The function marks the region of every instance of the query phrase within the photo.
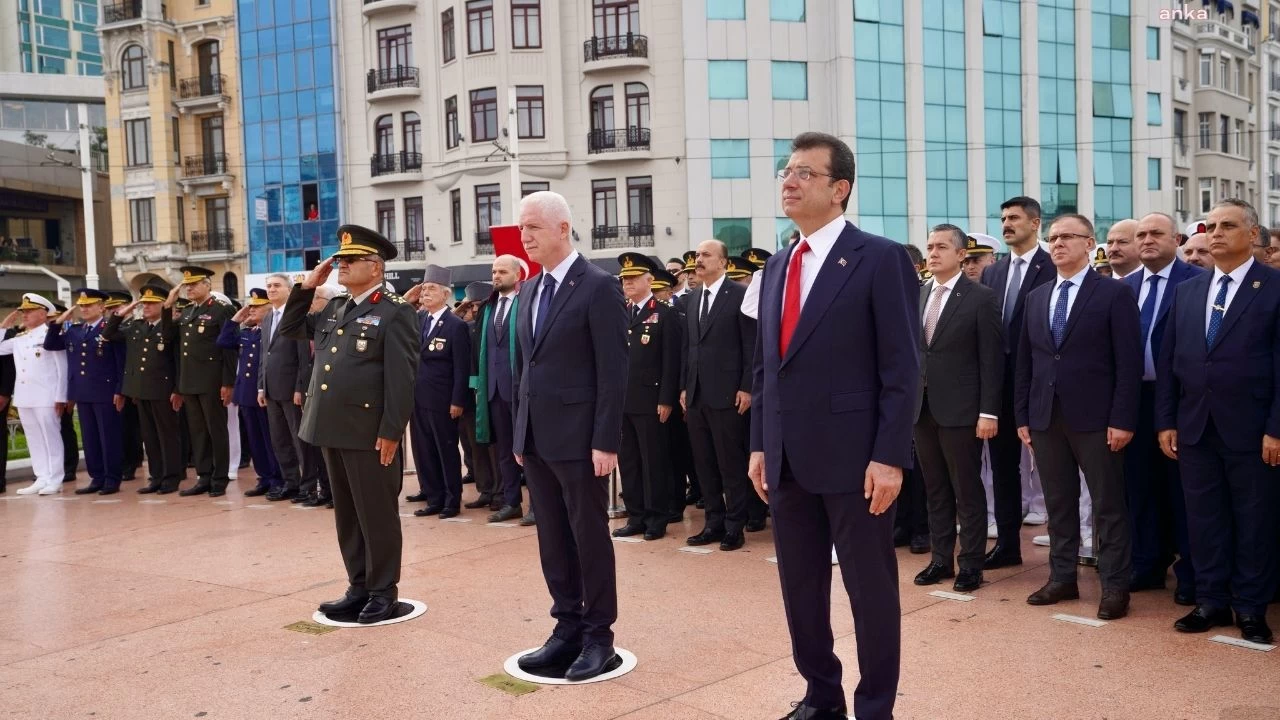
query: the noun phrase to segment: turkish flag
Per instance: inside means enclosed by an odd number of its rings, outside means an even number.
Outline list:
[[[521,233],[518,226],[490,226],[489,230],[494,246],[496,256],[511,255],[519,259],[524,271],[520,280],[524,281],[537,274],[542,270],[541,266],[530,259],[527,254],[521,241]]]

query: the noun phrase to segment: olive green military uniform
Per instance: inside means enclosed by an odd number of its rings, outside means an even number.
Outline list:
[[[197,485],[185,492],[192,494],[206,489],[215,495],[224,492],[228,483],[229,441],[227,425],[227,410],[220,398],[220,388],[234,386],[237,357],[236,351],[219,348],[216,341],[224,323],[232,318],[235,311],[231,306],[211,296],[199,304],[193,304],[183,310],[177,322],[179,346],[178,391],[184,399],[191,438],[192,458],[198,474]]]

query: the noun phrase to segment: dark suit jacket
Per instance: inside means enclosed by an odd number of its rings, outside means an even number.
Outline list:
[[[1204,270],[1175,258],[1168,280],[1152,323],[1151,340],[1153,360],[1158,364],[1163,340],[1168,322],[1168,311],[1172,305],[1176,287],[1184,281],[1203,274]],[[1141,288],[1145,273],[1140,269],[1121,280],[1133,291],[1135,298],[1141,298]]]
[[[271,338],[269,345],[263,353],[262,362],[258,376],[258,391],[264,391],[268,399],[278,402],[292,402],[294,392],[305,392],[310,380],[312,368],[312,356],[310,340],[299,340],[287,337],[277,331]],[[262,330],[264,339],[271,332],[272,314],[269,310],[262,323]]]
[[[449,310],[444,309],[439,327],[429,332],[430,315],[423,310],[418,313],[421,347],[417,368],[417,379],[415,385],[415,406],[429,411],[448,413],[451,404],[466,409],[470,395],[469,382],[471,366],[470,336],[467,324]]]
[[[682,318],[679,312],[651,297],[636,319],[630,322],[628,330],[629,356],[629,377],[624,411],[629,414],[656,414],[658,405],[677,406],[680,388],[679,378],[682,347]]]
[[[1233,299],[1212,347],[1206,347],[1206,305],[1212,290],[1213,273],[1204,272],[1178,285],[1157,368],[1156,430],[1177,429],[1179,443],[1199,443],[1210,418],[1223,442],[1234,452],[1260,452],[1263,434],[1280,438],[1280,362],[1280,273],[1255,261]]]
[[[922,321],[935,285],[930,281],[920,289],[921,326],[921,383],[914,416],[918,423],[926,382],[931,414],[939,425],[945,427],[976,426],[979,414],[999,416],[1005,358],[1003,351],[1003,333],[998,300],[991,289],[973,282],[961,273],[938,319],[931,344],[925,344]]]
[[[725,277],[714,300],[705,324],[699,321],[703,289],[687,296],[685,345],[686,349],[683,385],[688,406],[702,405],[719,410],[735,407],[736,392],[752,392],[752,361],[756,339],[757,321],[742,314],[740,307],[747,288]]]
[[[766,476],[771,482],[780,477],[783,453],[800,485],[811,493],[861,493],[865,469],[871,460],[900,468],[912,468],[912,426],[919,379],[919,279],[902,245],[847,224],[822,265],[805,303],[785,358],[778,356],[784,281],[793,246],[772,256],[765,266],[760,299],[760,332],[755,345],[753,396],[751,418],[751,450],[766,452]]]
[[[1018,426],[1041,432],[1048,428],[1055,397],[1068,427],[1075,432],[1103,431],[1109,427],[1129,431],[1136,431],[1143,364],[1138,311],[1134,294],[1123,282],[1103,277],[1089,269],[1080,285],[1069,316],[1062,345],[1056,348],[1050,327],[1049,310],[1054,283],[1043,284],[1028,296],[1015,367],[1015,417]]]
[[[617,279],[579,255],[556,290],[549,310],[534,340],[535,292],[540,289],[545,273],[540,273],[522,285],[518,297],[516,399],[514,411],[514,454],[524,455],[531,426],[535,428],[537,455],[549,462],[590,460],[592,449],[616,454],[620,445],[622,415],[628,370],[625,303]]]
[[[1043,284],[1053,282],[1056,275],[1056,269],[1048,253],[1042,248],[1037,248],[1024,269],[1024,275],[1012,318],[1005,335],[1005,352],[1012,357],[1007,358],[1006,372],[1013,370],[1010,366],[1016,357],[1026,304],[1026,299],[1030,292]],[[982,283],[995,292],[1003,323],[1005,293],[1011,265],[1011,257],[1007,256],[983,270]]]

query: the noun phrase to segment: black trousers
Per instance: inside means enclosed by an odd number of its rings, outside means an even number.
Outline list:
[[[549,462],[539,457],[531,439],[523,457],[531,504],[536,507],[538,547],[543,574],[553,601],[551,615],[558,622],[553,634],[570,642],[594,642],[612,646],[614,637],[612,626],[617,618],[616,568],[608,521],[608,479],[595,477],[591,460]]]
[[[514,425],[511,404],[498,397],[494,397],[489,404],[491,429],[496,456],[499,480],[502,496],[502,504],[517,507],[522,506],[521,479],[520,467],[515,461],[513,452],[514,440]]]
[[[1013,370],[1013,359],[1006,355],[1006,368],[1002,396],[1002,406],[999,414],[997,434],[988,443],[992,468],[993,502],[998,534],[997,543],[1008,550],[1020,550],[1020,533],[1023,516],[1022,507],[1021,457],[1022,443],[1017,434],[1017,425],[1013,404],[1014,387]]]
[[[894,524],[895,528],[908,536],[928,535],[930,531],[928,502],[924,476],[917,452],[917,448],[913,445],[913,467],[903,472],[903,484],[898,497]]]
[[[366,591],[370,595],[398,598],[397,587],[401,572],[402,537],[398,503],[402,477],[399,456],[388,466],[381,465],[379,451],[320,448],[329,470],[337,536],[351,589]]]
[[[893,508],[878,517],[869,513],[869,501],[862,496],[862,471],[840,467],[834,457],[832,472],[847,472],[855,492],[835,494],[812,494],[798,484],[784,456],[780,479],[769,493],[780,580],[795,664],[808,686],[803,702],[816,707],[845,707],[845,697],[842,685],[842,666],[835,653],[831,620],[831,579],[830,549],[834,545],[840,564],[842,581],[852,602],[860,679],[854,694],[854,716],[868,720],[891,720],[896,697],[900,670],[901,619],[897,563],[893,540]]]
[[[149,480],[167,490],[176,488],[185,476],[185,464],[181,462],[179,451],[178,413],[173,410],[171,402],[167,399],[143,399],[134,400],[138,409],[139,427],[148,464]]]
[[[228,483],[229,443],[227,423],[227,409],[222,403],[218,392],[183,396],[189,427],[193,461],[197,471],[198,482],[207,483],[212,490],[223,490]]]
[[[928,502],[929,527],[932,545],[932,561],[951,569],[957,538],[956,523],[959,522],[960,553],[957,561],[961,570],[982,570],[986,548],[986,498],[981,476],[982,441],[976,437],[976,426],[944,427],[936,423],[926,394],[914,434],[918,465],[922,471]]]
[[[1138,430],[1125,452],[1125,473],[1126,493],[1133,538],[1133,571],[1135,575],[1159,574],[1162,578],[1171,564],[1179,587],[1189,590],[1195,588],[1195,574],[1192,564],[1184,494],[1177,462],[1168,458],[1160,449],[1154,422],[1155,382],[1144,382],[1141,388]]]
[[[123,469],[126,474],[130,474],[142,465],[144,451],[140,425],[139,409],[134,401],[130,400],[125,402],[121,415],[122,429],[122,453],[121,460]]]
[[[76,434],[72,411],[65,411],[60,418],[60,433],[64,450],[64,482],[74,482],[77,473],[79,462],[79,442]]]
[[[746,473],[749,454],[749,427],[744,417],[732,408],[720,410],[702,406],[691,406],[688,411],[686,419],[705,506],[705,530],[741,533],[748,519],[749,495],[755,491]]]
[[[314,491],[319,480],[322,461],[319,449],[302,441],[298,434],[302,415],[302,408],[294,404],[291,399],[281,402],[267,398],[267,409],[271,443],[280,467],[285,488],[291,490],[296,489],[306,493]]]
[[[1047,431],[1031,431],[1032,443],[1044,491],[1050,541],[1050,579],[1059,582],[1076,583],[1080,540],[1079,479],[1082,470],[1092,500],[1095,544],[1098,556],[1098,569],[1103,589],[1128,591],[1131,572],[1132,543],[1125,497],[1124,476],[1124,452],[1111,452],[1106,441],[1106,431],[1075,431],[1066,426],[1059,405],[1055,401]]]
[[[494,443],[480,444],[476,441],[476,422],[475,409],[471,408],[465,411],[459,419],[459,432],[464,450],[464,462],[474,479],[476,490],[482,497],[486,496],[492,499],[502,496],[502,488],[497,476],[497,464],[496,447]]]
[[[412,447],[421,492],[426,495],[429,505],[457,509],[461,507],[461,459],[459,449],[458,422],[449,416],[448,410],[432,410],[415,406],[410,424]]]
[[[670,465],[669,432],[654,412],[639,414],[623,414],[621,446],[619,452],[619,467],[623,498],[629,518],[629,524],[642,525],[651,531],[661,531],[665,529],[675,503]]]
[[[684,510],[686,494],[695,501],[701,498],[701,488],[697,478],[686,420],[683,410],[679,406],[675,407],[667,424],[674,489],[672,513],[682,515]]]

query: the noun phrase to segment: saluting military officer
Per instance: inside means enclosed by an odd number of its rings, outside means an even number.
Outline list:
[[[238,351],[238,363],[232,401],[237,410],[241,425],[245,430],[251,459],[258,478],[257,489],[268,488],[267,499],[271,501],[283,501],[294,496],[285,492],[285,483],[272,445],[267,410],[258,404],[259,375],[263,359],[261,322],[269,302],[266,290],[262,288],[251,288],[248,302],[222,327],[217,343],[221,348]]]
[[[172,313],[164,305],[168,291],[162,286],[149,284],[142,287],[139,299],[114,310],[103,331],[104,337],[125,344],[126,354],[122,392],[137,408],[142,441],[146,455],[149,478],[148,486],[138,489],[139,494],[169,494],[177,491],[181,480],[185,477],[185,465],[179,454],[179,428],[176,395],[177,363],[173,355],[172,348],[177,338],[177,327]],[[134,321],[130,316],[136,307],[142,307],[142,318]]]
[[[340,246],[334,256],[319,264],[289,295],[279,330],[285,336],[314,341],[315,360],[299,433],[302,439],[321,448],[329,473],[338,539],[350,583],[344,598],[319,605],[320,612],[330,615],[357,612],[360,623],[375,623],[391,617],[396,607],[402,545],[398,500],[402,477],[397,452],[413,409],[416,366],[420,351],[419,323],[414,307],[383,287],[385,262],[396,257],[396,246],[375,231],[351,224],[338,228]],[[335,267],[350,295],[332,299],[319,313],[308,314],[317,287],[323,285]]]
[[[129,401],[127,396],[121,413],[121,439],[122,443],[121,470],[122,481],[135,479],[137,471],[143,462],[143,449],[137,405]],[[133,299],[129,293],[118,291],[107,291],[108,296],[103,306],[108,323],[117,308],[131,303]]]
[[[76,490],[76,494],[93,494],[108,495],[118,493],[121,480],[121,460],[122,448],[120,412],[124,403],[122,388],[125,348],[122,343],[113,342],[104,335],[104,302],[108,297],[106,292],[86,287],[74,290],[75,306],[57,318],[46,334],[44,349],[52,351],[66,351],[68,367],[68,401],[74,404],[79,416],[87,469],[91,484]],[[82,322],[67,325],[73,314],[79,312]]]
[[[0,345],[0,355],[12,355],[16,370],[16,381],[11,403],[17,408],[30,453],[35,479],[34,484],[16,491],[21,495],[34,494],[49,495],[59,493],[64,478],[63,451],[59,419],[66,409],[67,370],[65,352],[44,350],[43,345],[48,329],[48,314],[55,310],[55,304],[36,293],[25,293],[18,309],[7,316],[0,324],[6,331]],[[21,331],[13,326],[15,319],[21,313]]]
[[[670,458],[669,435],[665,427],[678,403],[680,390],[681,336],[679,313],[653,298],[651,283],[658,264],[640,252],[627,252],[619,256],[621,282],[628,304],[629,365],[619,457],[623,496],[628,514],[628,523],[612,532],[614,537],[626,537],[643,533],[645,540],[656,540],[664,536],[676,505]]]
[[[180,347],[177,395],[186,409],[193,460],[197,471],[197,484],[178,494],[185,496],[207,493],[212,497],[224,496],[228,482],[229,442],[226,405],[230,403],[235,379],[236,352],[217,347],[217,339],[223,324],[235,314],[232,307],[211,295],[211,271],[197,266],[183,266],[183,282],[174,288],[164,305],[173,308],[184,289],[190,303],[177,319]]]

